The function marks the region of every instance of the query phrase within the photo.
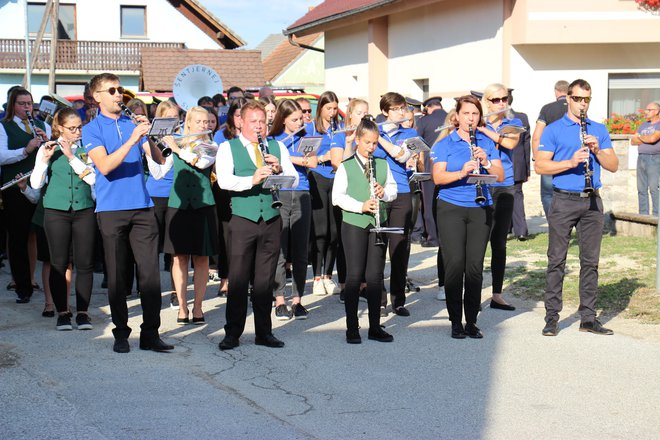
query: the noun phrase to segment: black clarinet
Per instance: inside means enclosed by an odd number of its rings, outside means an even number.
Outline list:
[[[273,185],[270,189],[271,196],[272,198],[272,202],[271,207],[277,209],[281,208],[282,203],[279,197],[279,185]],[[257,137],[258,143],[261,153],[264,158],[264,165],[265,163],[265,155],[270,154],[267,143],[263,139],[262,137],[258,132]]]
[[[373,154],[368,154],[368,179],[370,187],[370,200],[376,200],[377,204],[377,211],[373,214],[374,216],[376,233],[375,240],[375,245],[380,246],[384,246],[385,244],[379,231],[381,227],[380,210],[380,202],[376,196],[375,192],[376,176],[376,168],[375,159]]]
[[[167,157],[171,155],[172,149],[159,139],[154,136],[149,137],[156,145],[161,151],[162,157]],[[129,117],[137,126],[141,122],[137,119],[137,115],[127,107],[121,100],[118,104],[125,115]]]
[[[590,167],[590,152],[589,155],[584,162],[585,169],[584,176],[584,186],[583,193],[590,194],[594,192],[593,184],[592,181],[593,171]],[[586,116],[585,112],[581,109],[580,116],[580,138],[583,148],[587,148],[588,153],[589,150],[586,144],[585,139],[587,135],[587,131]]]
[[[35,122],[32,114],[29,110],[26,113],[26,118],[28,122],[28,124],[32,132],[34,138],[40,139],[43,142],[47,141],[44,139],[37,133],[36,128]]]
[[[476,137],[474,129],[472,125],[469,126],[470,150],[470,158],[474,161],[478,161],[475,157],[475,149],[477,148],[476,141]],[[486,202],[486,198],[483,193],[483,189],[482,184],[479,180],[475,184],[476,192],[475,203],[480,204]],[[479,174],[480,169],[480,165],[478,164],[477,174]]]

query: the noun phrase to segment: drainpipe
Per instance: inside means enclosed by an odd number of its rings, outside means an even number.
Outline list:
[[[288,42],[292,45],[300,48],[305,49],[311,50],[323,53],[326,52],[322,49],[312,46],[304,44],[299,43],[293,40],[293,35],[289,33],[288,38]]]

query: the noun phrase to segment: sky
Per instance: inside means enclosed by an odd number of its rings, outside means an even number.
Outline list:
[[[253,49],[269,35],[275,33],[281,34],[282,30],[286,28],[307,13],[309,7],[319,5],[323,0],[197,0],[248,44],[243,48]]]

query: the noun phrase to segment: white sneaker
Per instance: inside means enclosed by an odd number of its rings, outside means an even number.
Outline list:
[[[332,295],[340,293],[340,290],[338,286],[332,279],[328,278],[327,278],[322,279],[322,280],[325,290],[328,295]]]
[[[316,279],[313,281],[313,285],[312,294],[315,295],[326,295],[327,293],[322,279],[316,280]]]
[[[444,286],[440,286],[437,294],[436,299],[439,301],[446,301],[445,291]]]

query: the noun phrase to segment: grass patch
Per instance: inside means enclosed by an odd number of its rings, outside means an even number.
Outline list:
[[[600,313],[608,315],[620,315],[656,323],[660,322],[660,295],[655,293],[655,275],[656,241],[648,238],[613,236],[603,236],[599,272],[599,297],[596,305]],[[505,291],[522,298],[538,300],[542,300],[545,284],[546,256],[548,241],[547,233],[535,235],[526,241],[510,240],[507,246],[507,269],[505,275]],[[574,234],[569,244],[563,291],[565,306],[576,308],[579,303],[579,247]],[[486,263],[490,262],[490,250],[487,250]]]

